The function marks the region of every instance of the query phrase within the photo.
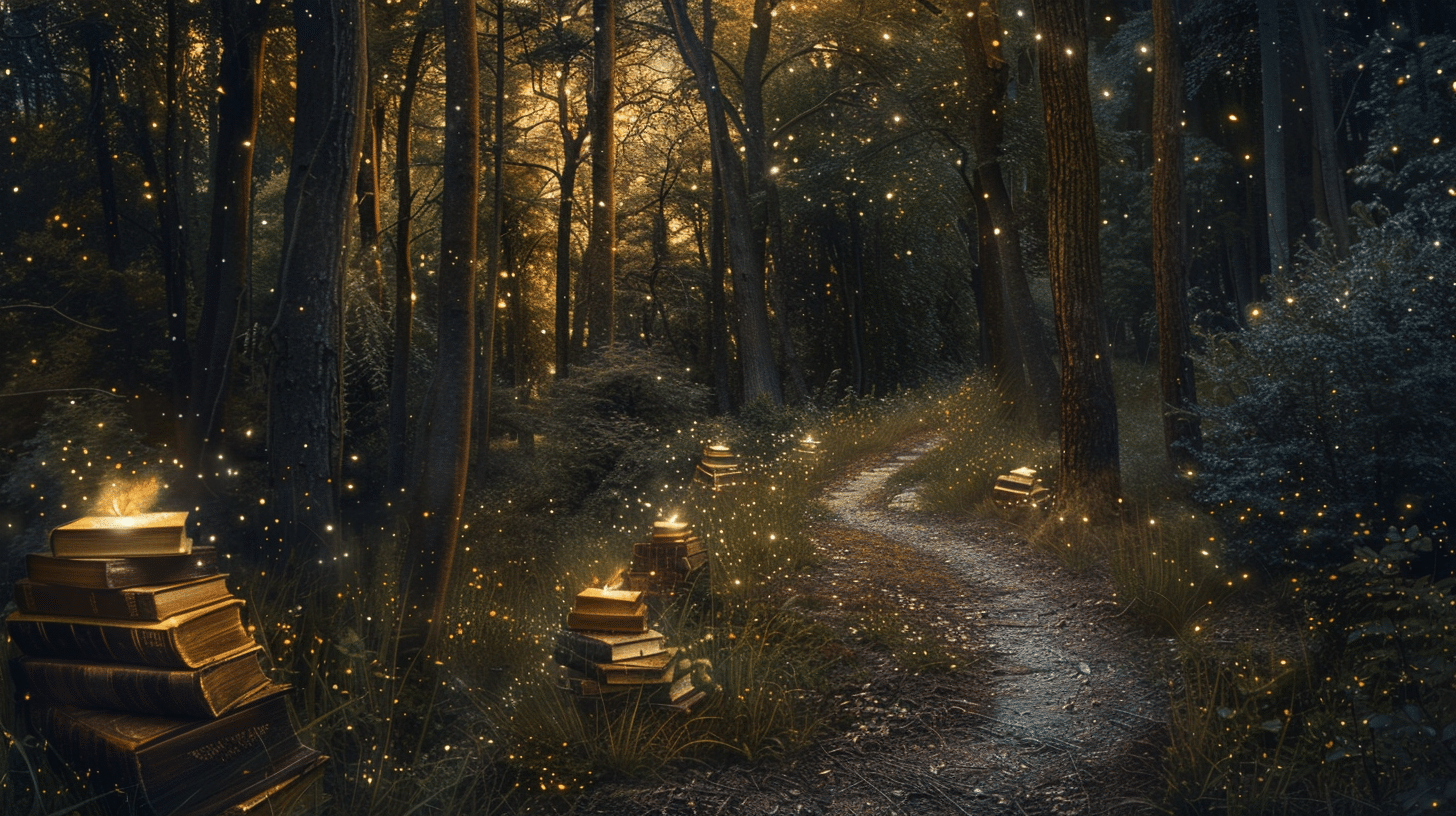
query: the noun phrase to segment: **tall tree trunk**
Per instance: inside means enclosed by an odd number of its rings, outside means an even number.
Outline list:
[[[1014,401],[1027,405],[1040,430],[1048,434],[1057,427],[1057,376],[1045,331],[1037,315],[1022,257],[1020,235],[1011,195],[1005,183],[1000,161],[1003,153],[1005,94],[1010,68],[999,52],[1000,26],[994,3],[981,2],[974,12],[958,15],[957,31],[965,56],[967,94],[972,107],[971,138],[975,164],[973,174],[981,248],[984,302],[998,314],[984,315],[994,371]]]
[[[83,36],[87,58],[89,88],[90,96],[87,117],[88,129],[97,172],[98,192],[103,214],[103,240],[109,268],[119,270],[125,266],[120,233],[120,219],[114,169],[115,161],[107,121],[106,86],[115,83],[105,41],[114,34],[111,26],[98,22],[84,23]]]
[[[364,120],[363,152],[361,157],[356,187],[356,203],[360,228],[359,235],[363,261],[362,266],[368,277],[368,288],[377,306],[383,309],[385,305],[386,290],[381,251],[381,219],[379,195],[380,185],[380,166],[385,110],[383,104],[371,104]]]
[[[267,13],[272,1],[223,0],[217,4],[222,51],[218,71],[217,137],[211,185],[213,197],[193,374],[192,404],[188,419],[190,445],[183,451],[189,466],[201,467],[205,455],[222,430],[223,410],[226,401],[244,286],[250,263],[253,154],[260,115]]]
[[[496,351],[495,342],[499,281],[503,274],[501,261],[504,236],[504,154],[505,146],[504,109],[507,99],[505,69],[504,0],[496,0],[494,65],[495,87],[492,111],[492,208],[487,246],[487,280],[485,301],[481,316],[483,324],[477,350],[478,367],[475,433],[477,449],[476,462],[477,472],[483,472],[489,455],[492,396],[494,385]]]
[[[1298,11],[1302,49],[1310,82],[1311,117],[1314,128],[1314,185],[1325,206],[1323,217],[1331,230],[1337,253],[1342,255],[1347,251],[1351,239],[1348,222],[1349,210],[1336,140],[1336,122],[1322,15],[1325,9],[1311,1],[1294,3]]]
[[[1281,40],[1279,31],[1278,0],[1257,0],[1261,66],[1266,227],[1268,235],[1270,273],[1278,277],[1289,272],[1289,250],[1283,114],[1282,73],[1280,63]]]
[[[711,173],[712,186],[708,224],[708,273],[707,301],[708,315],[707,326],[710,363],[718,411],[722,415],[730,414],[734,407],[729,354],[726,298],[727,264],[725,255],[726,229],[726,218],[721,190],[722,184],[721,174],[717,164],[713,163]]]
[[[569,120],[570,110],[567,93],[567,72],[563,70],[558,78],[556,95],[558,128],[563,150],[562,167],[559,179],[560,192],[556,229],[555,278],[555,340],[556,379],[568,377],[571,361],[571,243],[575,188],[586,130],[572,133]]]
[[[591,126],[591,171],[592,201],[586,262],[588,325],[585,339],[588,351],[599,352],[612,345],[615,332],[615,297],[616,202],[614,187],[615,171],[616,45],[615,0],[592,0],[594,32],[592,85],[589,99]]]
[[[1153,0],[1154,62],[1152,220],[1153,266],[1158,327],[1159,364],[1165,447],[1171,465],[1182,470],[1200,441],[1193,365],[1187,354],[1190,342],[1187,318],[1187,284],[1184,247],[1186,236],[1182,199],[1182,142],[1181,138],[1183,70],[1179,50],[1174,0]]]
[[[273,352],[269,388],[269,445],[270,471],[284,540],[296,551],[336,555],[340,538],[338,504],[342,428],[342,288],[363,125],[367,79],[362,0],[294,0],[294,23],[297,34],[296,115],[284,214],[284,238],[279,281],[278,312],[269,334]]]
[[[455,561],[469,456],[474,376],[475,259],[480,141],[478,60],[474,0],[445,0],[446,115],[441,213],[438,356],[419,435],[419,459],[407,547],[412,560],[405,605],[405,631],[422,649],[431,649],[438,641]]]
[[[764,398],[774,405],[782,405],[783,401],[769,323],[761,241],[755,243],[754,221],[742,164],[729,136],[723,99],[709,45],[713,26],[711,0],[703,1],[703,37],[699,37],[687,12],[685,0],[662,0],[679,53],[694,77],[705,111],[712,155],[720,173],[726,218],[726,234],[738,323],[738,346],[745,404]]]
[[[1099,257],[1099,168],[1087,73],[1087,23],[1082,0],[1034,0],[1035,15],[1043,36],[1037,47],[1043,92],[1048,174],[1048,259],[1061,361],[1060,417],[1061,447],[1058,501],[1064,506],[1101,514],[1114,512],[1120,489],[1117,417],[1104,315]]]
[[[185,187],[182,157],[183,125],[182,97],[179,79],[185,72],[186,49],[178,13],[179,0],[167,0],[165,15],[167,32],[162,181],[159,196],[162,265],[167,313],[169,359],[171,366],[173,416],[185,417],[188,411],[188,399],[192,389],[191,356],[188,340],[189,310],[187,291],[191,274],[182,198]],[[186,450],[185,422],[177,424],[179,449]]]
[[[413,39],[400,97],[395,146],[395,182],[398,214],[395,238],[394,337],[390,378],[390,405],[388,439],[388,496],[395,499],[406,485],[406,466],[409,386],[414,292],[413,288],[411,239],[413,200],[411,164],[412,110],[421,71],[421,66],[428,29],[420,28]]]

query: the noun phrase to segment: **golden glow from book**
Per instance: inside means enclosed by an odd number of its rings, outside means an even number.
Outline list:
[[[118,481],[111,482],[102,488],[93,506],[93,516],[116,518],[115,527],[134,526],[140,522],[136,517],[140,514],[145,514],[155,505],[159,492],[158,480],[154,477],[145,480],[131,483]]]

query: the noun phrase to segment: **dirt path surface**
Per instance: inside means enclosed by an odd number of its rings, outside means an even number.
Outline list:
[[[1136,630],[1120,616],[1107,588],[1095,579],[1073,573],[1028,546],[1000,522],[950,520],[918,511],[913,491],[891,497],[884,492],[888,477],[934,444],[926,441],[862,469],[829,490],[824,499],[831,516],[813,527],[824,564],[794,587],[802,607],[847,636],[865,671],[830,701],[841,715],[815,744],[783,761],[738,765],[718,770],[680,769],[649,782],[611,784],[580,803],[579,812],[635,814],[792,814],[929,816],[933,814],[1093,814],[1138,812],[1156,787],[1156,760],[1167,699],[1153,669],[1170,644]],[[917,645],[927,645],[923,664],[912,660]]]

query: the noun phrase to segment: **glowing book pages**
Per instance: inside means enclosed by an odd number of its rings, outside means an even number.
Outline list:
[[[59,557],[89,558],[123,556],[174,555],[190,553],[193,544],[186,534],[187,512],[164,512],[120,516],[87,516],[56,528],[50,535],[52,554]]]

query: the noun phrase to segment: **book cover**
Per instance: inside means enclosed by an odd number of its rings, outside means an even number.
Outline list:
[[[567,625],[569,629],[608,632],[637,633],[646,632],[648,628],[646,619],[647,607],[646,603],[639,603],[631,611],[622,613],[609,612],[601,613],[573,611],[568,614]]]
[[[211,547],[197,547],[189,554],[101,558],[66,558],[38,553],[26,554],[28,576],[33,580],[44,583],[102,589],[178,583],[219,574],[217,551]]]
[[[224,714],[270,683],[262,665],[262,647],[250,646],[223,655],[197,669],[183,670],[50,658],[23,657],[16,661],[20,690],[32,699],[49,703],[153,715],[210,719]]]
[[[324,767],[329,757],[309,748],[302,748],[297,753],[297,757],[279,770],[255,781],[250,780],[242,789],[227,794],[235,802],[222,812],[220,816],[288,816],[296,811],[311,787],[323,774]]]
[[[231,599],[154,622],[63,616],[14,612],[5,620],[11,637],[26,656],[129,663],[164,668],[195,669],[220,655],[255,643],[241,622],[242,599]]]
[[[656,654],[664,651],[664,637],[653,629],[639,634],[617,634],[580,632],[569,630],[560,630],[556,637],[557,652],[578,656],[582,659],[594,663],[606,663]]]
[[[188,816],[215,813],[250,795],[245,789],[315,753],[303,746],[297,737],[283,692],[286,687],[276,686],[263,691],[257,698],[218,718],[206,720],[125,713],[46,704],[31,706],[33,724],[61,757],[76,767],[92,769],[94,783],[133,791],[155,816]]]
[[[58,557],[99,557],[185,554],[191,552],[191,541],[186,534],[187,511],[107,516],[86,516],[56,528],[50,534],[51,553]]]
[[[27,613],[156,621],[231,597],[223,574],[176,583],[113,589],[105,589],[42,583],[31,578],[21,578],[15,582],[15,601],[20,610]]]

